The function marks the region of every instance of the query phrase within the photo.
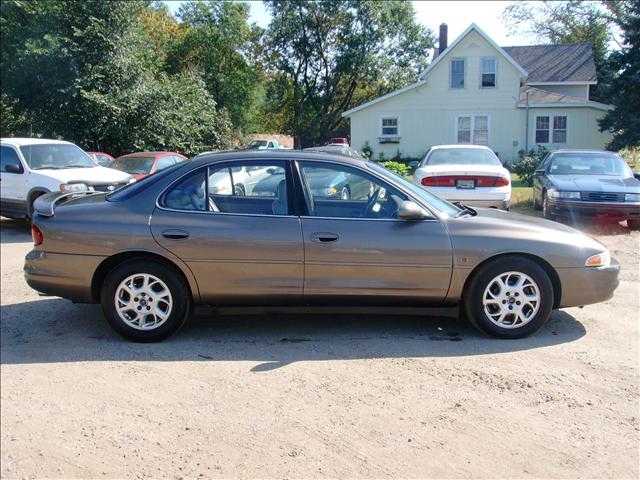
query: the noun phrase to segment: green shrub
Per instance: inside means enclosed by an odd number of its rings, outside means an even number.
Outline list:
[[[626,147],[617,153],[622,156],[633,171],[637,171],[640,170],[640,146],[633,147]]]
[[[368,159],[372,159],[374,154],[373,150],[370,145],[368,141],[367,140],[361,150],[362,155],[366,158]]]
[[[512,171],[518,175],[526,185],[531,186],[533,185],[533,181],[534,173],[540,163],[537,157],[530,156],[526,156],[513,165]]]
[[[408,165],[394,161],[389,161],[382,163],[382,166],[396,173],[401,176],[405,176],[409,174],[410,168]]]

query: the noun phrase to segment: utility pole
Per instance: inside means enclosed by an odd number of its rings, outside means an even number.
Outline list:
[[[526,94],[526,119],[525,144],[525,155],[527,155],[529,151],[528,142],[529,144],[529,91],[527,91]]]

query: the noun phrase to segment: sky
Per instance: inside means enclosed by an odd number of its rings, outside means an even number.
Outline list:
[[[417,20],[432,30],[437,38],[440,23],[447,23],[449,44],[472,23],[476,23],[484,31],[500,46],[523,45],[535,43],[533,38],[522,35],[508,36],[508,32],[500,19],[500,15],[509,2],[501,1],[413,1]],[[266,27],[269,22],[269,16],[262,1],[250,1],[251,13],[250,21],[257,23],[260,27]],[[179,5],[184,2],[174,0],[166,2],[173,13],[177,12]]]

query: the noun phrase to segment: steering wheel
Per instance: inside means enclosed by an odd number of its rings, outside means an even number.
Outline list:
[[[366,205],[361,218],[368,218],[372,217],[373,210],[383,190],[382,186],[378,188],[369,200]]]

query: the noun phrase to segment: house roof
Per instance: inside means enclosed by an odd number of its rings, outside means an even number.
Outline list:
[[[507,53],[528,72],[527,84],[567,82],[593,83],[597,81],[595,64],[593,58],[592,48],[590,44],[569,44],[565,45],[544,45],[522,46],[503,47],[503,50]]]
[[[607,105],[582,98],[574,97],[544,90],[530,86],[524,86],[520,88],[519,98],[517,106],[524,109],[527,105],[527,93],[529,107],[541,107],[545,108],[554,107],[590,107],[602,110],[607,110],[611,108]]]

